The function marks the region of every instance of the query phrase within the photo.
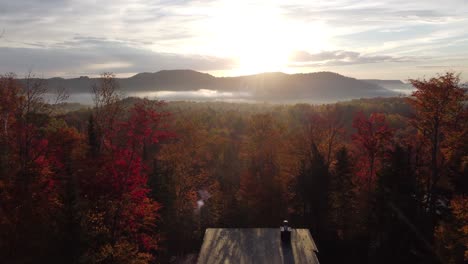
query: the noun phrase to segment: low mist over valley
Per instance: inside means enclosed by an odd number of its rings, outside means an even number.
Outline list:
[[[127,96],[155,98],[167,100],[186,100],[207,101],[214,100],[244,102],[262,102],[266,101],[280,103],[295,103],[299,102],[320,103],[326,103],[361,98],[384,97],[392,97],[402,94],[407,95],[411,90],[411,86],[406,84],[399,80],[361,80],[344,76],[333,72],[321,72],[298,74],[288,74],[277,72],[234,77],[215,77],[211,75],[191,70],[165,70],[153,73],[140,73],[128,78],[115,78],[122,92]],[[61,78],[44,79],[51,90],[65,88],[70,95],[69,102],[92,103],[91,88],[100,79],[84,77],[67,79]]]

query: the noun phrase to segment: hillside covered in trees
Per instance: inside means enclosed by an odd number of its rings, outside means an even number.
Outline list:
[[[466,89],[460,87],[457,75],[448,73],[430,79],[410,81],[416,90],[410,97],[360,99],[324,105],[297,104],[293,105],[210,102],[166,102],[135,98],[120,98],[118,92],[119,83],[112,74],[104,74],[90,90],[94,95],[94,107],[80,109],[75,105],[66,111],[64,105],[45,103],[42,96],[47,93],[47,86],[38,79],[19,80],[13,74],[0,77],[0,259],[2,263],[176,263],[180,261],[195,261],[205,229],[209,227],[278,227],[283,219],[288,219],[293,227],[308,228],[317,243],[321,263],[460,263],[468,261],[468,117]],[[60,93],[57,102],[65,97]]]
[[[277,72],[231,77],[216,77],[209,74],[190,70],[165,70],[153,73],[140,73],[128,78],[114,78],[122,91],[130,95],[135,94],[146,95],[160,92],[168,94],[168,99],[192,100],[209,99],[228,99],[238,101],[260,102],[264,101],[285,102],[294,102],[307,100],[309,102],[320,103],[366,97],[386,97],[397,96],[401,91],[397,92],[390,90],[400,88],[405,85],[399,81],[365,80],[359,80],[331,72],[319,72],[303,74],[288,74]],[[99,82],[99,78],[90,78],[86,76],[76,78],[67,79],[61,78],[35,79],[35,81],[47,82],[48,87],[52,90],[67,87],[70,93],[77,96],[89,93],[89,88]],[[202,95],[203,91],[211,96],[205,99]],[[27,79],[22,79],[23,84]]]

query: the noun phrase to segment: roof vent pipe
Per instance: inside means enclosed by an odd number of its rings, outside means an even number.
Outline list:
[[[281,238],[282,243],[289,244],[291,241],[291,230],[292,232],[291,226],[290,228],[287,220],[285,220],[284,219],[283,224],[280,228]]]

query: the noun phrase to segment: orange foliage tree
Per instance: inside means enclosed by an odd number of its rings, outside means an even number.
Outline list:
[[[440,181],[442,177],[447,175],[447,170],[448,160],[452,152],[463,145],[459,144],[468,136],[467,122],[468,114],[465,104],[466,98],[465,90],[459,86],[460,79],[458,75],[450,72],[427,80],[409,80],[416,89],[408,100],[415,112],[413,117],[411,123],[418,131],[429,153],[429,159],[425,165],[429,172],[424,180],[426,193],[425,204],[432,222],[432,228],[434,228],[436,221],[436,208],[440,195]]]

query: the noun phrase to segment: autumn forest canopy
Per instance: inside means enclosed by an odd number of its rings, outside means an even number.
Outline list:
[[[305,263],[468,264],[468,0],[334,0],[330,1],[208,0],[0,0],[0,264],[210,264],[225,263],[244,264]]]
[[[183,263],[195,263],[205,229],[211,227],[277,227],[287,218],[293,227],[309,229],[319,249],[318,257],[321,263],[463,263],[468,261],[468,124],[467,90],[456,73],[449,72],[424,79],[409,80],[414,92],[408,96],[377,97],[324,104],[283,104],[224,102],[164,101],[121,96],[122,81],[110,73],[104,73],[85,89],[92,95],[93,105],[84,107],[64,102],[67,93],[46,80],[31,77],[19,78],[13,74],[0,75],[0,263]],[[45,96],[55,92],[55,100],[46,100]],[[363,84],[354,79],[356,87]],[[218,82],[205,76],[212,83]]]

